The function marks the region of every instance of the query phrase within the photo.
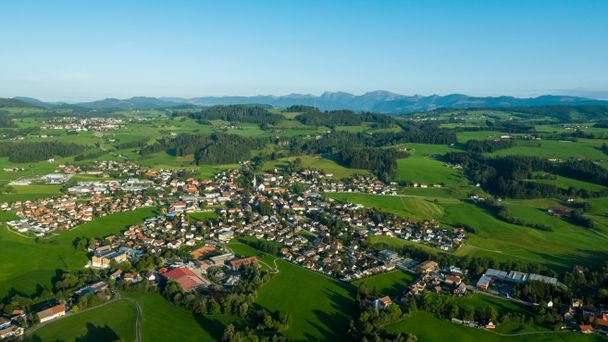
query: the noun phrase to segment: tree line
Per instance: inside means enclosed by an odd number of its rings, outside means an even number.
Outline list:
[[[188,113],[188,116],[204,124],[212,120],[222,120],[232,122],[241,122],[263,124],[275,124],[283,120],[283,116],[279,114],[274,114],[268,111],[265,107],[258,105],[218,105],[205,108],[199,112]]]
[[[548,172],[571,178],[603,185],[608,185],[608,170],[590,161],[572,159],[562,162],[556,163],[540,157],[526,156],[486,157],[480,154],[457,152],[448,152],[441,158],[449,163],[462,165],[467,176],[474,182],[478,182],[487,191],[496,196],[518,198],[556,197],[575,194],[584,197],[605,196],[604,192],[592,193],[585,189],[575,191],[574,188],[566,190],[561,189],[553,185],[527,181],[534,178],[533,172]]]
[[[470,140],[465,143],[464,149],[469,152],[476,153],[491,153],[502,149],[506,149],[510,148],[514,146],[514,141],[510,140]]]
[[[8,157],[9,161],[17,163],[35,162],[49,159],[55,156],[67,157],[81,153],[87,148],[85,146],[73,143],[69,143],[54,141],[48,142],[25,142],[15,143],[7,142],[0,144],[0,157]]]

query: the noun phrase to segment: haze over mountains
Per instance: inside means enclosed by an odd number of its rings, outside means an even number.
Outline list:
[[[318,96],[307,94],[293,94],[281,96],[264,95],[254,96],[214,96],[190,98],[170,97],[134,97],[127,99],[120,99],[110,98],[89,102],[70,104],[60,102],[50,103],[27,97],[16,97],[14,98],[33,105],[48,108],[52,108],[68,106],[76,106],[94,109],[151,109],[184,106],[204,106],[238,104],[259,104],[282,108],[294,105],[309,105],[318,107],[322,110],[349,109],[355,111],[368,111],[394,114],[398,114],[430,110],[440,108],[502,108],[528,106],[608,104],[608,101],[572,96],[546,95],[532,98],[518,98],[509,96],[487,97],[476,97],[459,94],[454,94],[443,96],[436,95],[424,96],[417,95],[411,96],[397,94],[386,91],[372,91],[359,96],[344,92],[326,92]]]

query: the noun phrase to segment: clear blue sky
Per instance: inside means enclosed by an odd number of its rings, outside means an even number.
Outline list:
[[[359,93],[380,89],[406,94],[445,94],[458,92],[473,95],[499,95],[532,96],[544,93],[567,93],[608,98],[608,1],[505,1],[273,1],[16,1],[0,2],[0,97],[22,95],[51,100],[77,101],[104,97],[238,95],[305,93],[318,94],[326,90]]]

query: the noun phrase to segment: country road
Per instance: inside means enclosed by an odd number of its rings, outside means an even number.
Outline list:
[[[130,298],[125,298],[124,300],[131,304],[135,306],[137,314],[135,324],[135,333],[136,337],[135,341],[137,342],[141,342],[142,341],[141,334],[141,323],[143,315],[143,311],[141,308],[140,304],[136,301]]]

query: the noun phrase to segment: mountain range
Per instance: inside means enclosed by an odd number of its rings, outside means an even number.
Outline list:
[[[29,97],[15,97],[14,99],[22,101],[38,107],[53,108],[77,107],[100,110],[107,109],[151,109],[168,108],[184,106],[204,106],[238,104],[259,104],[282,108],[294,105],[308,105],[315,106],[323,110],[349,109],[355,111],[367,111],[394,114],[400,114],[431,110],[441,108],[454,108],[458,109],[473,108],[499,108],[554,105],[608,105],[608,101],[572,96],[546,95],[530,98],[518,98],[509,96],[487,97],[477,97],[460,94],[454,94],[443,96],[436,95],[424,96],[417,95],[411,96],[398,94],[386,91],[372,91],[359,96],[344,92],[326,92],[318,96],[307,94],[293,94],[281,96],[266,95],[252,96],[235,96],[180,98],[182,97],[144,97],[140,96],[127,99],[108,98],[101,100],[69,104],[62,102],[45,102]]]

